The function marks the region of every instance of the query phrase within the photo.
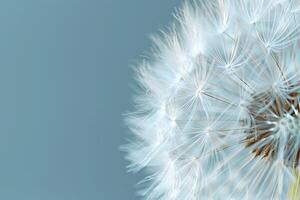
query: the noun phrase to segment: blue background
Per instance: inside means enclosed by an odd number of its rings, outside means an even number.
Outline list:
[[[128,163],[123,158],[124,154],[118,150],[118,146],[124,144],[128,131],[122,120],[122,114],[130,108],[131,89],[129,84],[133,84],[132,73],[129,66],[134,63],[140,54],[149,48],[150,42],[147,35],[154,32],[171,21],[173,9],[181,4],[179,0],[34,0],[1,0],[0,5],[0,168],[0,200],[127,200],[138,199],[135,194],[136,189],[135,185],[140,177],[127,173],[125,167]]]

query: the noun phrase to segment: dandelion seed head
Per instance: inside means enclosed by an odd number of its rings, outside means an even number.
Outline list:
[[[134,99],[135,110],[127,116],[126,121],[134,137],[123,148],[127,153],[126,157],[131,163],[128,170],[135,172],[144,170],[149,174],[142,182],[145,188],[139,193],[146,199],[160,199],[164,200],[177,199],[195,200],[204,199],[288,199],[289,187],[298,179],[300,166],[300,55],[299,51],[300,21],[300,3],[296,0],[187,0],[174,15],[174,23],[167,29],[152,37],[154,45],[149,57],[143,60],[136,70],[139,91]]]

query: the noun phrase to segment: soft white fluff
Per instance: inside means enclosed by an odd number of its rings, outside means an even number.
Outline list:
[[[265,102],[277,97],[286,98],[292,91],[299,92],[300,70],[299,40],[300,22],[300,2],[295,0],[195,0],[187,2],[176,12],[174,24],[166,31],[152,38],[154,45],[150,59],[142,61],[136,69],[136,75],[139,86],[139,91],[135,98],[135,110],[125,118],[134,137],[124,148],[131,163],[128,170],[135,172],[145,169],[149,175],[143,181],[146,188],[139,193],[146,199],[178,200],[219,199],[287,199],[288,185],[294,180],[291,167],[284,165],[283,160],[284,144],[291,133],[280,127],[277,135],[265,139],[270,141],[277,137],[278,157],[269,160],[252,154],[253,147],[247,147],[242,141],[246,138],[246,133],[253,125],[253,119],[247,106],[253,101],[253,95],[268,92]],[[296,151],[300,144],[300,137],[295,130],[294,136],[295,142],[292,150]],[[268,109],[266,104],[259,104],[257,110]],[[296,85],[293,89],[286,85]],[[290,152],[292,156],[296,152]]]

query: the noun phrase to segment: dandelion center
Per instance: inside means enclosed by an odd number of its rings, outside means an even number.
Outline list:
[[[255,156],[260,156],[272,161],[277,160],[283,161],[286,166],[295,167],[295,168],[299,165],[300,155],[300,106],[299,104],[300,94],[292,92],[287,95],[287,97],[276,97],[270,98],[271,94],[267,92],[255,96],[249,107],[252,117],[252,123],[251,128],[245,141],[247,147],[253,148],[252,152],[253,152]]]

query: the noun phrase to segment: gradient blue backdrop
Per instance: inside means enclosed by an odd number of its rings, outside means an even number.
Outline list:
[[[138,199],[135,195],[135,185],[139,177],[127,173],[125,167],[128,163],[123,160],[123,153],[118,150],[128,132],[123,123],[121,114],[130,108],[132,74],[129,67],[141,53],[149,48],[148,34],[169,23],[175,7],[180,5],[180,0],[15,0],[0,0],[0,171],[0,200],[129,200]]]

